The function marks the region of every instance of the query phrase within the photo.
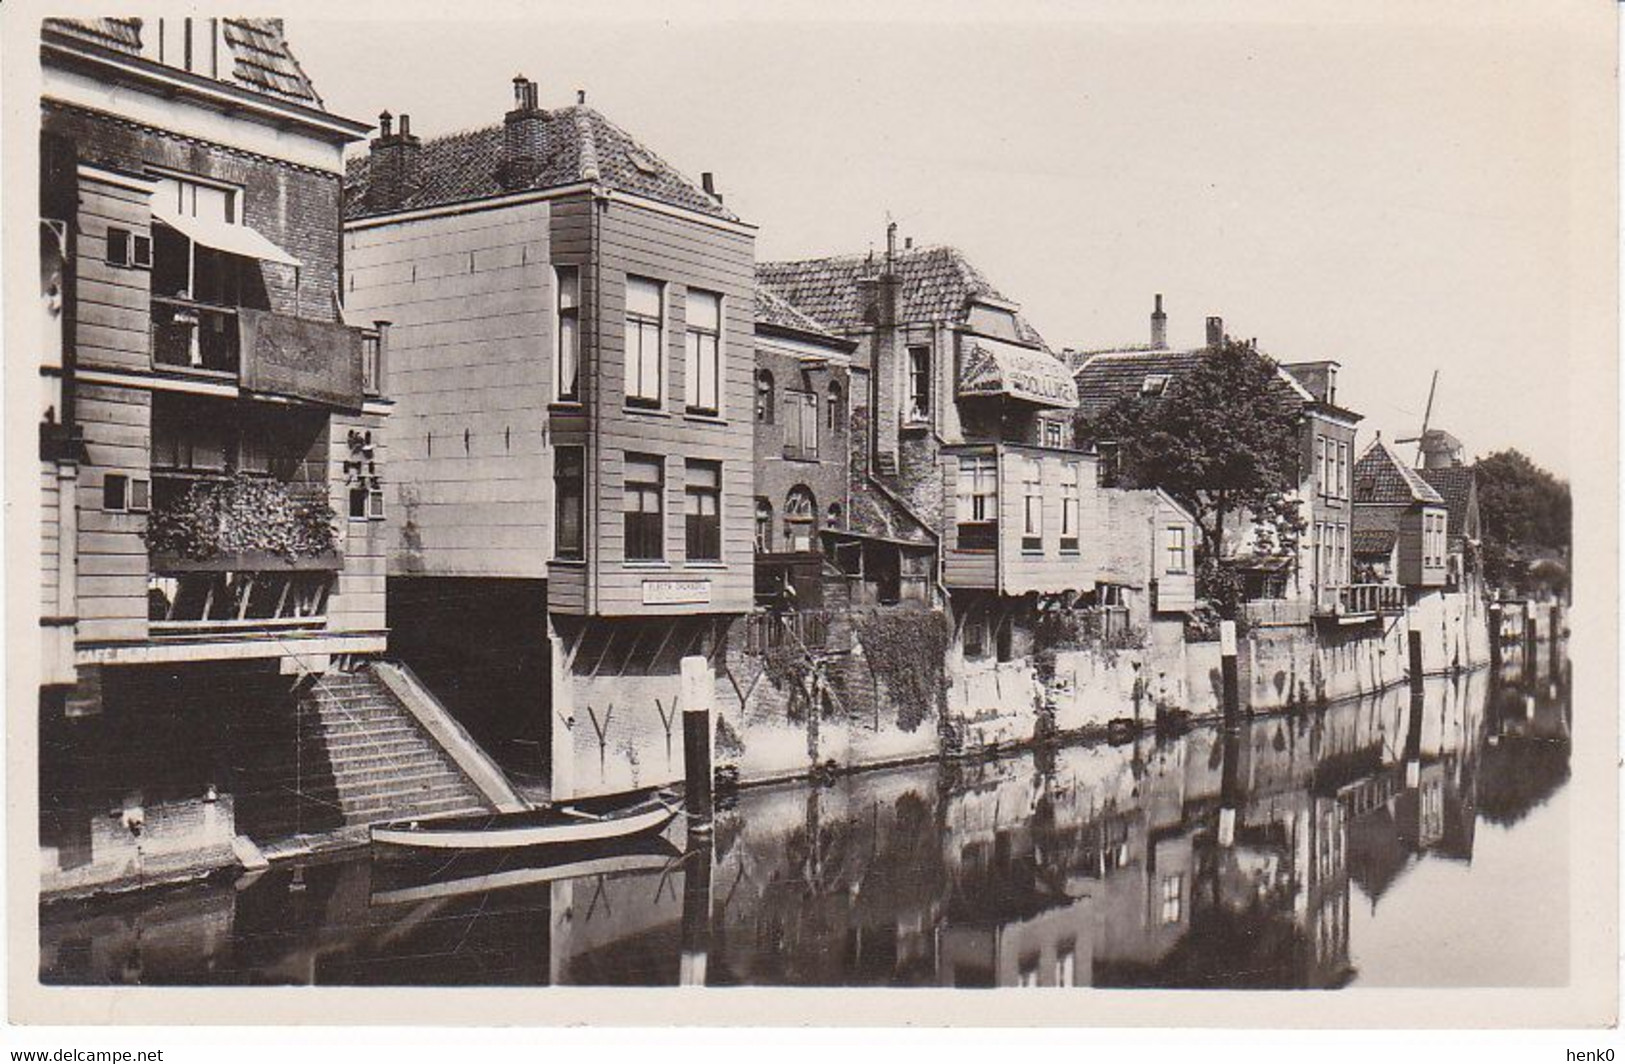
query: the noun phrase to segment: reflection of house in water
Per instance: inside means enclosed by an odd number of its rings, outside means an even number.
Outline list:
[[[1030,903],[1027,907],[1010,898],[997,898],[986,913],[951,916],[938,938],[938,961],[941,985],[959,988],[986,987],[1068,987],[1092,985],[1091,959],[1096,917],[1089,897],[1072,900],[1036,893],[1023,900]]]

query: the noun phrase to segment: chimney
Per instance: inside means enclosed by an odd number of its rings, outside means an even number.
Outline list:
[[[1206,320],[1206,334],[1207,346],[1215,348],[1223,344],[1225,337],[1222,317],[1210,316]]]
[[[366,196],[367,207],[385,210],[397,209],[405,204],[421,185],[421,143],[410,131],[410,115],[401,115],[399,132],[393,129],[393,116],[386,110],[379,115],[379,136],[370,142],[369,175]]]
[[[1166,325],[1167,319],[1163,309],[1163,297],[1160,293],[1155,296],[1154,310],[1151,316],[1151,347],[1159,350],[1167,348],[1166,333]]]
[[[905,235],[904,242],[904,251],[911,250],[913,247],[913,238]]]
[[[703,191],[709,196],[715,199],[719,204],[723,202],[723,196],[717,192],[715,187],[714,176],[712,172],[702,172],[701,179]]]
[[[514,108],[505,115],[503,151],[497,174],[498,182],[507,190],[522,189],[532,184],[540,171],[544,154],[543,140],[549,115],[539,107],[537,84],[518,74],[513,80],[514,94]]]
[[[896,474],[899,469],[901,429],[908,368],[899,341],[899,297],[900,281],[894,270],[896,223],[889,223],[887,231],[887,250],[879,277],[860,280],[860,289],[872,294],[872,320],[875,327],[871,374],[874,471],[883,474]]]

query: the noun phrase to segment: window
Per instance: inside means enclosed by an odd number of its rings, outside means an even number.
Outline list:
[[[828,387],[827,404],[826,410],[829,430],[833,433],[845,432],[846,413],[844,406],[844,396],[841,384],[837,381],[831,381]]]
[[[958,550],[994,550],[997,544],[996,466],[993,455],[981,456],[964,456],[960,458],[957,488]]]
[[[929,346],[913,346],[908,349],[909,382],[908,398],[909,404],[905,419],[912,422],[928,420],[931,412],[931,354]]]
[[[200,245],[155,218],[150,251],[154,362],[162,366],[235,373],[238,365],[238,332],[235,310],[242,302],[242,258]],[[153,201],[176,214],[228,225],[241,225],[238,189],[175,177],[161,177]]]
[[[624,370],[626,403],[631,406],[657,409],[662,405],[663,389],[663,358],[662,345],[663,293],[661,283],[652,280],[629,276],[626,283],[626,309]]]
[[[1039,460],[1028,459],[1023,462],[1024,515],[1022,551],[1032,553],[1038,553],[1043,551],[1043,503],[1042,464]]]
[[[106,474],[103,483],[103,511],[111,512],[144,513],[151,509],[151,481],[145,478],[130,477],[123,474]]]
[[[813,550],[817,508],[815,498],[809,488],[798,484],[787,495],[784,511],[784,526],[787,550],[801,552]]]
[[[131,267],[148,268],[152,265],[152,245],[151,238],[145,235],[133,234],[128,230],[116,227],[109,227],[107,234],[106,262],[111,265]]]
[[[715,416],[720,411],[719,384],[721,369],[721,295],[690,288],[687,299],[686,352],[686,405],[689,412]]]
[[[1164,925],[1176,924],[1181,922],[1183,914],[1183,894],[1184,876],[1182,872],[1162,878],[1162,899],[1161,918]]]
[[[1348,498],[1349,494],[1347,473],[1349,458],[1349,446],[1347,442],[1339,441],[1336,445],[1337,450],[1336,461],[1336,482],[1335,495],[1339,498]]]
[[[1062,422],[1054,419],[1041,419],[1041,441],[1043,446],[1051,448],[1060,448],[1064,446],[1064,435]]]
[[[717,561],[721,559],[720,518],[721,488],[721,464],[713,461],[692,460],[686,463],[685,504],[686,557],[692,561]]]
[[[1072,462],[1063,466],[1063,490],[1061,508],[1060,549],[1063,554],[1075,554],[1079,552],[1079,527],[1082,491],[1082,463]]]
[[[1316,474],[1319,479],[1317,491],[1321,496],[1329,495],[1333,479],[1329,454],[1328,439],[1323,435],[1316,435]]]
[[[1166,572],[1172,574],[1182,574],[1188,572],[1188,553],[1187,530],[1182,524],[1166,527]]]
[[[577,402],[580,398],[579,387],[581,340],[580,321],[581,307],[580,268],[573,266],[555,266],[556,298],[555,397],[558,402]]]
[[[756,376],[756,404],[755,413],[756,421],[767,424],[774,423],[774,377],[768,370],[759,370]]]
[[[810,392],[786,391],[785,396],[785,438],[784,453],[787,458],[804,459],[816,459],[818,452],[818,416],[816,395]]]
[[[1152,397],[1160,396],[1164,393],[1169,377],[1164,374],[1152,374],[1145,377],[1142,382],[1140,392],[1141,396]]]
[[[771,504],[767,499],[758,497],[756,501],[755,513],[754,545],[757,552],[768,553],[772,552],[773,534],[772,527],[773,513]]]
[[[967,607],[967,613],[962,629],[962,643],[963,653],[967,658],[978,659],[985,657],[987,653],[987,616],[984,610],[974,607]]]
[[[664,477],[663,460],[657,456],[627,454],[625,461],[623,500],[625,549],[625,559],[633,561],[655,561],[663,559],[663,503]]]
[[[584,559],[585,473],[584,448],[577,446],[556,447],[554,464],[555,498],[555,557],[563,559]]]

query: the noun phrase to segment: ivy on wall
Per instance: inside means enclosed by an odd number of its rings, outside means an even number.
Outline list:
[[[886,685],[896,709],[898,726],[911,733],[926,721],[940,719],[946,706],[946,660],[951,636],[946,619],[941,613],[910,610],[887,610],[873,613],[858,623],[856,633],[872,673]]]
[[[337,515],[325,497],[305,497],[283,482],[237,474],[226,480],[194,482],[176,501],[152,511],[145,536],[150,552],[203,561],[222,556],[262,552],[292,559],[329,553],[337,550]]]

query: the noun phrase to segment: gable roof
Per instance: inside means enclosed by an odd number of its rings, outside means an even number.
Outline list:
[[[1469,508],[1473,500],[1476,478],[1472,468],[1467,466],[1453,466],[1440,468],[1424,469],[1416,471],[1442,498],[1448,510],[1448,536],[1458,536],[1463,534]]]
[[[754,291],[755,299],[754,321],[759,326],[763,325],[791,331],[826,340],[842,346],[851,346],[849,342],[763,285],[757,284]]]
[[[621,128],[587,105],[574,105],[549,111],[538,146],[542,164],[534,179],[520,188],[506,188],[497,180],[504,145],[504,127],[500,124],[423,139],[420,146],[421,185],[398,206],[386,212],[366,206],[371,159],[364,155],[347,162],[344,218],[355,219],[377,214],[471,201],[523,191],[541,190],[588,182],[733,222],[738,217]]]
[[[1149,349],[1136,347],[1085,355],[1074,375],[1079,396],[1079,409],[1084,419],[1094,419],[1123,399],[1141,394],[1148,377],[1165,377],[1169,383],[1197,368],[1213,349],[1206,347],[1185,350]],[[1312,403],[1315,399],[1294,376],[1277,366],[1277,376],[1281,397],[1296,403]]]
[[[282,19],[254,18],[228,18],[222,20],[222,36],[233,59],[230,74],[219,79],[253,92],[291,101],[320,110],[326,110],[311,81],[289,48]],[[77,41],[128,55],[140,56],[145,25],[141,18],[53,19],[44,20],[45,30]]]
[[[1355,503],[1408,505],[1417,504],[1444,505],[1444,499],[1381,438],[1373,441],[1354,465],[1354,499]]]
[[[837,331],[853,331],[869,326],[860,280],[879,276],[884,263],[870,254],[834,256],[794,261],[757,263],[757,280],[806,313]],[[898,322],[906,324],[965,321],[968,304],[974,299],[1010,303],[959,250],[946,244],[906,249],[893,256],[893,269],[899,280]],[[1039,333],[1017,312],[1016,328],[1024,343],[1045,346]]]

